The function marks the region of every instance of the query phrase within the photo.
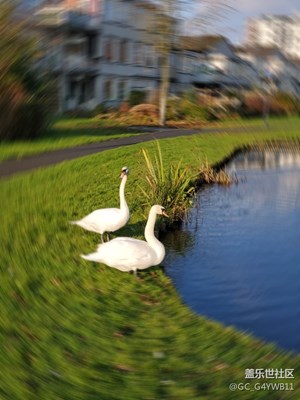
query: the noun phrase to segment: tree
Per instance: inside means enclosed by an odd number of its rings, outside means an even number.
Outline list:
[[[1,95],[0,102],[0,139],[13,139],[21,137],[35,137],[39,135],[48,123],[49,81],[39,73],[36,67],[36,58],[37,52],[36,41],[29,29],[25,21],[20,19],[17,15],[16,10],[16,4],[4,0],[0,0],[0,91]]]
[[[159,119],[160,125],[165,125],[165,120],[167,99],[169,91],[170,81],[170,55],[175,46],[179,44],[178,37],[186,33],[191,34],[197,34],[206,27],[219,22],[223,17],[225,12],[233,9],[229,5],[230,0],[175,0],[156,0],[153,15],[153,21],[151,25],[151,30],[156,33],[157,37],[156,44],[157,51],[159,55],[160,73],[159,108]],[[186,31],[188,26],[188,33]]]

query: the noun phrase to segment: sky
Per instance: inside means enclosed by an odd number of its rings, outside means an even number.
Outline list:
[[[199,33],[211,34],[216,33],[221,34],[229,39],[234,44],[242,44],[244,38],[244,34],[246,19],[250,17],[256,17],[262,14],[276,14],[291,15],[295,12],[300,12],[300,0],[191,0],[182,2],[182,4],[189,4],[189,10],[185,15],[187,16],[199,12],[199,16],[203,16],[203,9],[201,5],[205,2],[210,5],[226,3],[232,7],[232,10],[223,11],[220,14],[219,22],[207,20],[204,24],[204,28]],[[185,28],[187,28],[184,34],[192,34],[189,18],[187,18]],[[28,4],[38,2],[41,0],[22,0]],[[161,2],[160,0],[150,0],[154,2],[156,1]]]
[[[218,28],[219,32],[231,40],[232,44],[241,44],[244,38],[244,29],[247,18],[260,16],[262,14],[276,14],[291,15],[296,12],[300,13],[300,0],[232,0],[230,3],[234,10],[225,13],[223,22],[222,23],[222,29]]]

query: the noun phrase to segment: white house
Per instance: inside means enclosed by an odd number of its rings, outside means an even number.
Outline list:
[[[300,70],[297,65],[285,57],[279,49],[274,47],[266,47],[257,46],[253,47],[236,48],[236,51],[239,56],[251,63],[258,73],[260,81],[267,79],[265,78],[271,79],[271,83],[279,90],[293,95],[298,98],[300,98]],[[257,81],[257,86],[259,86],[261,82]]]
[[[108,106],[117,106],[128,97],[131,91],[138,90],[151,94],[156,92],[160,83],[160,56],[156,46],[160,35],[155,30],[154,19],[158,16],[156,4],[149,0],[41,0],[34,15],[35,28],[40,37],[41,51],[41,64],[55,75],[59,84],[60,112],[79,108],[90,110],[103,103]],[[181,36],[173,45],[170,57],[170,93],[182,93],[192,86],[197,88],[210,87],[247,89],[259,84],[262,77],[269,73],[279,89],[300,96],[299,79],[299,67],[290,61],[278,50],[257,47],[234,48],[224,36],[206,35],[204,36]]]
[[[100,47],[101,57],[100,76],[101,74],[101,89],[99,95],[99,102],[104,102],[109,105],[116,105],[121,101],[127,98],[129,93],[134,90],[141,90],[150,92],[156,89],[159,83],[159,58],[155,47],[156,35],[153,31],[152,20],[154,9],[152,4],[148,2],[116,0],[104,1],[104,7],[102,16],[101,33],[101,43]]]
[[[97,94],[100,89],[100,50],[101,2],[73,0],[53,1],[46,0],[40,3],[34,14],[34,28],[39,38],[41,53],[40,63],[45,70],[49,71],[56,76],[59,94],[59,111],[65,111],[80,108],[93,108],[100,102]]]
[[[194,62],[194,74],[191,83],[197,87],[230,87],[247,88],[251,86],[256,78],[256,72],[250,63],[237,56],[230,42],[224,36],[208,35],[202,36],[186,36],[181,38],[181,48],[190,50],[196,58]]]

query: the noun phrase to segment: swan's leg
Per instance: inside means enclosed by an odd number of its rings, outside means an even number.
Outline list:
[[[101,239],[102,243],[104,243],[103,234],[101,234]]]

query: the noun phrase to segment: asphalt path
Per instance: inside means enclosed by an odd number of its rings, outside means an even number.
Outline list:
[[[27,172],[35,169],[52,165],[65,161],[74,159],[88,155],[97,153],[116,148],[145,142],[157,139],[170,138],[181,136],[188,136],[199,133],[209,133],[213,132],[224,131],[224,129],[209,128],[205,129],[160,129],[150,132],[123,138],[122,137],[101,142],[88,144],[75,147],[56,150],[26,157],[19,159],[6,160],[0,164],[0,178],[6,178],[18,173]],[[234,129],[230,129],[230,131],[238,130],[241,131],[241,127]]]

